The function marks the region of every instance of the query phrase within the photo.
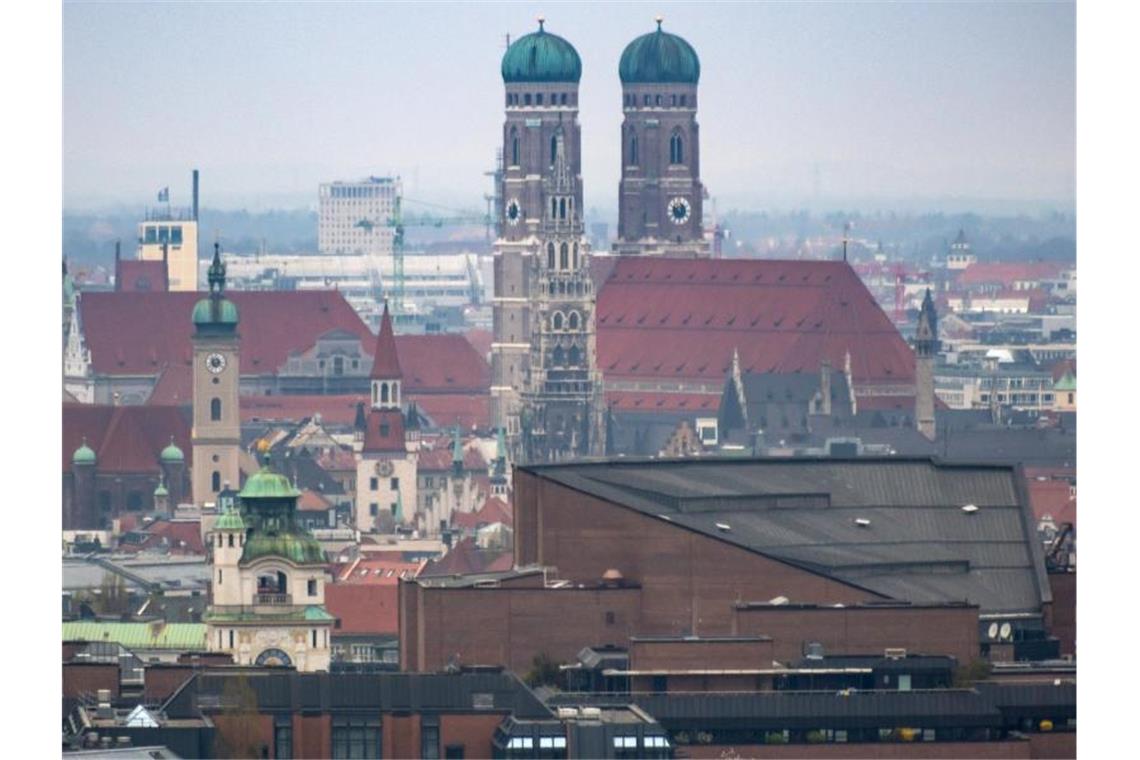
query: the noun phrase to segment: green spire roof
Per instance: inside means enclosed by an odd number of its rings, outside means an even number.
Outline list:
[[[270,458],[267,451],[263,459],[263,466],[258,472],[249,477],[239,494],[239,498],[244,502],[251,500],[266,499],[297,499],[301,493],[293,486],[285,475],[273,471],[270,467]]]
[[[223,296],[225,285],[225,266],[220,257],[220,245],[215,243],[214,257],[208,271],[208,279],[210,291],[209,297],[201,299],[196,303],[192,315],[192,321],[199,328],[210,328],[215,327],[232,328],[237,325],[239,318],[237,306]]]
[[[539,31],[521,37],[512,43],[504,55],[501,65],[501,72],[504,83],[533,82],[580,82],[582,68],[580,58],[574,47],[562,37],[545,32],[544,19],[539,18]]]
[[[1063,391],[1076,391],[1076,378],[1070,371],[1066,371],[1063,375],[1054,385],[1054,390]]]
[[[695,50],[687,41],[676,35],[664,32],[661,28],[661,20],[659,16],[656,31],[636,38],[625,49],[619,61],[619,76],[623,84],[689,83],[696,84],[700,76],[700,62]]]
[[[239,511],[232,509],[227,509],[218,519],[215,523],[214,529],[218,531],[226,530],[229,531],[245,531],[245,523]]]
[[[171,436],[170,442],[162,451],[160,455],[160,460],[164,463],[180,463],[184,462],[184,455],[180,448],[175,444],[173,436]]]
[[[94,450],[90,448],[87,444],[86,438],[84,436],[81,446],[75,450],[72,460],[73,464],[92,465],[96,464],[96,454]]]

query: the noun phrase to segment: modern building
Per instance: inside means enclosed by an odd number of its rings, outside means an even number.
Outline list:
[[[374,256],[391,257],[393,249],[394,227],[389,224],[394,217],[397,201],[402,192],[399,178],[372,176],[359,181],[336,181],[319,185],[318,249],[321,254],[369,254]]]
[[[514,457],[527,461],[552,461],[604,451],[600,378],[595,365],[594,286],[589,275],[589,249],[584,235],[580,127],[577,117],[581,61],[575,48],[565,39],[545,31],[541,18],[538,30],[514,40],[501,61],[501,72],[505,87],[504,160],[500,197],[504,199],[502,235],[495,245],[494,342],[492,346],[492,424],[505,428]]]
[[[681,37],[662,30],[659,16],[656,31],[638,37],[624,49],[619,64],[624,118],[621,130],[621,178],[619,186],[619,214],[618,237],[613,249],[616,254],[645,254],[675,256],[708,256],[710,248],[704,234],[702,210],[704,191],[700,178],[699,132],[696,117],[700,62],[693,47]]]
[[[238,665],[292,666],[302,673],[329,669],[331,648],[330,635],[334,619],[324,608],[324,589],[327,579],[325,555],[317,541],[297,521],[297,501],[300,495],[285,476],[271,470],[267,457],[262,469],[249,478],[239,495],[240,509],[227,509],[216,521],[207,539],[211,552],[212,598],[204,618],[208,651],[229,653]]]
[[[169,206],[148,209],[138,227],[136,258],[140,261],[161,262],[166,270],[164,276],[168,289],[175,291],[198,291],[198,249],[199,237],[198,220],[199,204],[198,171],[194,170],[192,176],[192,205],[188,208],[174,208]],[[116,289],[123,289],[120,284],[120,269],[116,266]],[[169,198],[169,187],[160,194],[160,202]],[[149,287],[151,282],[158,278],[150,274],[147,278]],[[120,258],[116,247],[116,259]]]

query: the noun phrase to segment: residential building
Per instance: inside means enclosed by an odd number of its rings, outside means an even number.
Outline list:
[[[391,257],[394,233],[394,215],[402,190],[399,178],[371,176],[363,180],[322,183],[319,187],[318,245],[320,254],[368,254],[374,256]]]

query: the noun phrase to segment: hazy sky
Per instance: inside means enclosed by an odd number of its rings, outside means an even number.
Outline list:
[[[536,15],[546,15],[546,29],[572,41],[584,62],[579,96],[586,205],[613,211],[619,176],[620,85],[616,67],[623,47],[665,15],[665,28],[689,39],[701,57],[700,108],[702,178],[721,209],[752,207],[792,208],[811,202],[881,207],[1005,201],[1070,205],[1075,195],[1075,6],[1071,3],[465,3],[64,3],[64,208],[147,204],[168,184],[174,204],[188,203],[190,168],[201,168],[204,206],[257,208],[315,206],[318,182],[394,172],[404,178],[406,196],[479,209],[501,132],[503,98],[499,67],[507,32],[514,39],[534,29]]]

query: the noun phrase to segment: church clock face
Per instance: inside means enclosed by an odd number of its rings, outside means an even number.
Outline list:
[[[681,225],[687,222],[690,217],[690,203],[686,198],[680,197],[676,197],[669,201],[667,208],[670,220],[676,225]]]
[[[507,223],[513,226],[518,224],[521,219],[521,210],[519,202],[516,198],[511,198],[507,203],[505,210],[505,216]]]
[[[211,353],[206,358],[205,363],[207,370],[211,373],[216,375],[221,373],[225,368],[227,363],[225,356],[219,353]]]

